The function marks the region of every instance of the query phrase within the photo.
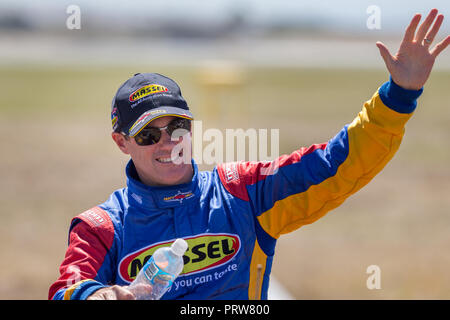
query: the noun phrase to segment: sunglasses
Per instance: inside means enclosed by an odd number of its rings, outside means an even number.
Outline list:
[[[178,129],[183,129],[190,132],[191,128],[191,120],[183,118],[176,118],[170,122],[167,126],[163,127],[146,127],[141,130],[134,138],[137,144],[141,146],[145,146],[152,145],[158,143],[161,138],[162,132],[165,129],[169,135],[172,136],[173,132]]]

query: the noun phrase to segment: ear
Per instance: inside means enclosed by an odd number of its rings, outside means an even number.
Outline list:
[[[121,151],[125,154],[130,154],[129,150],[128,149],[128,145],[129,141],[127,139],[123,134],[115,132],[112,132],[111,134],[112,138]]]

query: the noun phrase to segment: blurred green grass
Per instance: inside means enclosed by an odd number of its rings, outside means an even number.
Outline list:
[[[124,166],[127,160],[114,145],[110,137],[110,106],[113,95],[122,82],[136,72],[159,72],[175,78],[198,120],[205,120],[204,128],[280,128],[280,154],[289,153],[300,147],[328,140],[355,117],[362,105],[389,76],[380,70],[245,67],[240,84],[219,89],[206,86],[199,80],[199,68],[161,66],[129,67],[105,67],[16,65],[0,67],[0,143],[3,151],[0,160],[0,206],[1,210],[0,239],[1,246],[0,299],[46,299],[49,285],[56,279],[67,244],[67,229],[73,216],[105,200],[112,191],[124,185]],[[296,298],[309,299],[450,299],[450,260],[448,231],[450,206],[449,131],[450,72],[435,71],[426,87],[415,115],[407,125],[406,134],[399,152],[381,174],[364,189],[319,221],[281,238],[276,251],[273,273]],[[382,269],[382,290],[366,289],[366,268],[373,263]],[[217,105],[204,105],[212,97]],[[201,165],[202,170],[212,166]]]

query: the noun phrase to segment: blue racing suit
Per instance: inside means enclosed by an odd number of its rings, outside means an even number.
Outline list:
[[[140,182],[132,159],[126,166],[127,186],[114,192],[107,201],[76,216],[70,224],[69,243],[65,258],[60,267],[61,276],[50,288],[49,299],[84,299],[100,288],[113,284],[128,285],[157,248],[170,245],[176,238],[185,238],[189,247],[183,258],[185,263],[183,271],[162,299],[267,299],[269,280],[276,242],[280,235],[297,229],[303,225],[312,223],[343,202],[348,197],[368,183],[389,161],[399,147],[406,123],[416,106],[416,100],[423,90],[405,90],[390,80],[381,86],[370,100],[366,102],[356,118],[327,142],[299,149],[288,155],[283,155],[271,162],[234,162],[217,165],[212,171],[198,171],[196,163],[192,161],[194,173],[190,183],[166,187],[150,187]]]

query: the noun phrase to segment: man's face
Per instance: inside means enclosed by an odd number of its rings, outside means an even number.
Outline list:
[[[188,137],[181,137],[173,142],[166,130],[162,130],[160,139],[156,144],[145,146],[141,146],[137,144],[134,138],[125,138],[121,133],[112,133],[112,137],[121,150],[126,154],[130,155],[134,163],[141,181],[145,184],[153,186],[162,186],[182,184],[191,181],[193,172],[191,161],[182,161],[178,157],[183,156],[182,152],[187,152],[179,144],[184,142],[183,146],[187,142],[182,140]],[[151,121],[147,126],[162,128],[168,125],[176,117],[170,116],[165,116]],[[190,153],[191,144],[189,140],[189,151]]]

